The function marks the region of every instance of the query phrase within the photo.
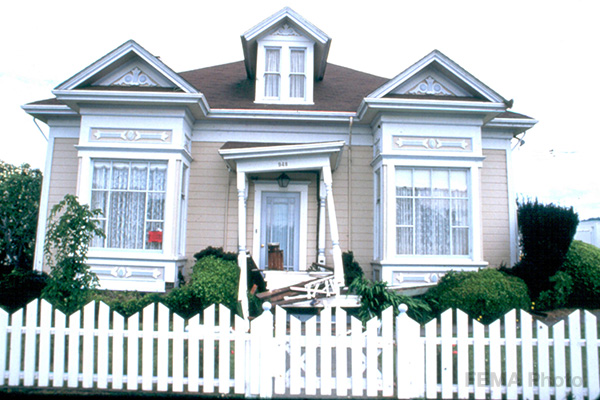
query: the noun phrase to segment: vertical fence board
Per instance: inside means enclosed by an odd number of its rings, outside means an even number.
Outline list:
[[[50,342],[51,334],[50,336],[50,331],[52,324],[52,306],[47,301],[42,299],[40,302],[41,313],[40,311],[40,330],[39,343],[40,347],[39,356],[39,365],[38,370],[39,374],[38,381],[38,386],[43,387],[47,387],[49,384],[50,358],[51,351]]]
[[[538,382],[539,400],[550,400],[550,368],[549,345],[549,327],[538,320],[536,323],[537,351],[537,374],[536,379]]]
[[[474,396],[475,399],[481,399],[485,398],[486,388],[485,376],[486,370],[485,335],[484,329],[485,329],[483,324],[476,320],[472,320],[473,330],[473,338],[474,342],[473,349],[473,374]]]
[[[188,320],[187,330],[188,334],[188,379],[187,390],[194,393],[199,391],[200,383],[200,338],[201,334],[200,329],[200,320],[199,313]],[[168,386],[167,375],[167,369],[161,373],[160,384],[161,382],[161,390],[167,390]],[[168,349],[168,340],[166,336],[167,332],[161,332],[160,340],[164,341],[163,347]]]
[[[83,321],[83,347],[82,370],[82,388],[92,388],[94,384],[95,348],[94,340],[95,318],[95,302],[93,301],[84,306]]]
[[[37,347],[36,343],[37,339],[37,334],[36,332],[38,316],[38,299],[32,301],[27,305],[26,310],[25,339],[24,347],[25,351],[24,358],[24,373],[23,386],[33,386],[34,384],[35,371],[37,351]]]
[[[7,371],[6,367],[7,355],[7,342],[8,336],[7,334],[8,330],[8,326],[9,316],[7,312],[0,308],[0,385],[5,385],[5,375]]]
[[[506,394],[507,400],[516,400],[518,395],[517,367],[516,327],[516,310],[513,309],[504,315],[505,327],[505,331],[504,335],[505,339],[505,362],[506,384]]]
[[[234,346],[234,392],[237,394],[244,394],[246,390],[245,386],[247,377],[245,373],[246,371],[246,334],[248,321],[236,315],[234,318],[235,319]]]
[[[281,307],[276,305],[275,314],[275,347],[272,349],[273,353],[272,359],[274,372],[274,392],[277,394],[285,394],[286,390],[286,349],[287,337],[286,333],[287,325],[287,312]]]
[[[351,323],[351,379],[352,395],[356,396],[360,396],[363,394],[364,384],[363,374],[364,366],[364,357],[363,349],[365,341],[361,321],[352,316],[350,317]]]
[[[20,309],[12,314],[11,319],[11,334],[10,345],[9,368],[9,386],[17,386],[20,382],[21,358],[22,335],[23,315],[23,309]]]
[[[317,388],[317,345],[317,331],[316,326],[317,316],[313,316],[306,321],[306,336],[305,359],[305,391],[306,395],[315,395]]]
[[[520,316],[521,338],[521,364],[522,368],[521,373],[521,382],[523,396],[523,400],[533,400],[534,397],[534,393],[533,389],[534,385],[532,377],[534,372],[533,367],[533,352],[532,329],[532,319],[531,315],[521,309]]]
[[[335,323],[336,337],[335,347],[336,361],[336,396],[346,396],[348,391],[347,372],[347,313],[340,307],[336,307],[336,319]]]
[[[366,348],[366,395],[370,397],[377,395],[378,391],[379,379],[380,373],[378,363],[379,338],[377,332],[380,320],[375,317],[367,322],[366,331],[366,339],[363,343]]]
[[[108,360],[109,352],[109,326],[110,308],[105,303],[101,302],[99,304],[98,329],[98,370],[97,374],[98,378],[97,383],[99,389],[108,389],[108,376],[109,364]]]
[[[153,387],[154,363],[154,334],[155,312],[155,303],[151,303],[143,309],[142,326],[142,390],[147,391],[151,391]]]
[[[203,393],[210,393],[214,392],[214,388],[215,348],[214,334],[215,330],[215,307],[214,304],[205,309],[203,314],[204,318],[203,360]]]
[[[453,348],[452,344],[453,328],[453,310],[447,309],[441,316],[441,368],[441,391],[442,397],[447,399],[453,397]]]
[[[469,352],[468,339],[469,323],[467,314],[460,310],[456,310],[457,339],[456,354],[457,374],[458,396],[459,399],[467,399],[469,396],[469,384],[468,380],[469,374]]]
[[[184,319],[177,314],[173,314],[173,348],[172,363],[173,383],[172,390],[175,392],[183,392],[184,380]]]
[[[582,358],[582,354],[580,342],[581,336],[580,324],[581,318],[579,310],[576,310],[568,316],[569,334],[570,366],[570,380],[568,383],[572,390],[572,394],[575,399],[583,400],[584,396],[583,389],[584,380],[583,379]]]
[[[421,325],[410,318],[403,310],[396,318],[397,374],[397,398],[402,399],[411,398],[424,397],[425,393],[425,352],[424,341],[421,337]]]
[[[157,390],[163,392],[168,390],[168,381],[170,353],[169,346],[170,320],[170,310],[164,304],[158,303],[158,332],[157,355]],[[189,391],[197,391],[197,382],[197,380],[189,385],[192,385]],[[195,356],[197,361],[197,355],[198,351],[194,354],[190,354],[190,365],[193,361],[191,357]],[[193,335],[191,328],[190,330],[190,335]],[[198,369],[196,365],[196,371]],[[194,382],[196,385],[194,388]]]
[[[136,313],[128,318],[127,327],[127,386],[127,390],[137,390],[138,386],[139,352],[139,313]]]
[[[434,319],[425,325],[425,369],[426,373],[425,377],[426,393],[426,398],[437,398],[437,381],[438,373],[437,369],[438,363],[437,357],[438,353],[437,338],[437,319]]]
[[[293,316],[290,316],[290,367],[289,371],[290,375],[290,394],[295,395],[299,395],[301,392],[301,370],[303,362],[301,358],[301,343],[302,339],[301,334],[301,321],[297,318]]]
[[[331,319],[332,315],[331,311],[331,307],[325,307],[320,314],[321,351],[320,354],[321,358],[320,391],[321,396],[327,396],[331,395],[332,389],[332,362],[331,358],[332,352]]]
[[[497,320],[488,326],[490,345],[489,355],[490,365],[489,369],[490,375],[490,390],[491,398],[495,400],[502,398],[502,383],[501,379],[502,367],[500,335],[500,320]]]
[[[220,304],[219,309],[219,334],[218,338],[219,348],[219,372],[218,376],[219,392],[223,394],[229,393],[230,385],[230,358],[231,354],[230,329],[230,321],[231,315],[230,310],[226,307]]]
[[[585,327],[586,349],[587,372],[589,395],[587,396],[591,399],[597,399],[600,395],[600,376],[597,372],[599,371],[598,344],[597,318],[586,310],[584,314],[585,318]]]
[[[62,387],[64,383],[65,359],[65,342],[66,320],[65,314],[58,310],[54,310],[54,334],[53,369],[53,387]]]
[[[563,380],[561,385],[555,385],[555,398],[562,399],[566,397],[566,386],[565,349],[564,326],[564,320],[555,324],[552,329],[554,342],[554,381],[556,384],[559,380]]]
[[[260,322],[259,329],[260,345],[259,362],[258,366],[260,370],[260,385],[259,396],[262,398],[271,398],[273,389],[273,375],[271,370],[272,368],[270,353],[273,346],[273,315],[269,310],[265,310],[259,318]]]
[[[79,375],[80,347],[80,337],[81,315],[81,311],[77,311],[70,316],[69,315],[68,339],[67,384],[68,387],[73,388],[78,387]]]
[[[123,388],[124,355],[124,317],[114,311],[112,312],[113,324],[112,349],[112,367],[111,371],[112,379],[112,388],[119,390]]]
[[[382,362],[382,395],[385,397],[391,397],[394,393],[393,387],[394,381],[394,366],[393,362],[394,350],[394,344],[393,327],[394,323],[393,308],[389,307],[382,312],[381,332],[382,336],[381,360]]]

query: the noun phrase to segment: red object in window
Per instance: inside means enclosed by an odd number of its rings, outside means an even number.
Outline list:
[[[149,231],[148,234],[148,242],[151,243],[162,243],[162,231]]]

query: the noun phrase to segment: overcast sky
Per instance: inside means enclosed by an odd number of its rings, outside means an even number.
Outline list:
[[[0,159],[14,164],[28,163],[40,169],[44,166],[46,142],[31,118],[19,107],[29,102],[52,97],[51,90],[59,84],[129,39],[133,39],[177,72],[235,61],[243,59],[240,34],[285,6],[289,6],[332,38],[329,62],[391,79],[434,49],[438,49],[505,98],[514,100],[513,110],[540,121],[525,137],[525,145],[513,151],[515,188],[520,195],[575,208],[581,219],[600,217],[599,124],[592,119],[598,111],[600,91],[600,70],[597,63],[600,38],[598,23],[600,2],[594,0],[544,1],[366,1],[292,1],[112,1],[20,1],[3,2],[0,6],[0,129]],[[38,122],[45,135],[49,131],[43,123]]]

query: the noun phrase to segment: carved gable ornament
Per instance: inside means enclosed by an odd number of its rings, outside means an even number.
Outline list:
[[[457,96],[446,88],[440,83],[433,78],[434,77],[429,76],[407,92],[414,95],[434,95]]]
[[[158,86],[158,83],[153,80],[152,78],[137,67],[134,67],[133,69],[120,77],[110,85],[113,86],[130,86],[153,87]]]
[[[278,29],[273,33],[273,35],[280,36],[302,36],[297,32],[290,26],[286,23],[285,23]]]

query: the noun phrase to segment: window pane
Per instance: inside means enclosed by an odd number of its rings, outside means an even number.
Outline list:
[[[402,198],[398,198],[396,201],[396,225],[413,225],[413,200],[409,198],[410,199]]]
[[[152,164],[150,168],[149,183],[149,190],[154,191],[166,191],[166,180],[167,164]]]
[[[469,225],[468,204],[468,200],[464,200],[454,199],[452,202],[453,206],[452,215],[452,226],[460,226],[465,227]]]
[[[162,220],[164,213],[165,193],[149,193],[148,196],[147,219],[150,220]]]
[[[146,249],[158,250],[162,249],[162,245],[163,237],[162,235],[163,231],[163,222],[147,222],[146,239]]]
[[[450,255],[450,232],[449,209],[449,200],[419,199],[415,201],[416,205],[415,225],[416,231],[416,254],[421,255]]]
[[[432,177],[433,197],[447,197],[450,195],[449,190],[449,171],[445,170],[432,170]]]
[[[304,50],[291,50],[290,72],[295,73],[304,73],[305,71],[305,54]]]
[[[94,164],[92,182],[92,189],[109,189],[110,173],[111,164],[108,162],[99,162]]]
[[[416,169],[414,172],[414,184],[415,196],[431,196],[431,170]]]
[[[396,179],[396,192],[397,196],[412,196],[412,170],[408,169],[397,169],[395,177]]]
[[[413,254],[413,228],[409,227],[397,227],[396,231],[397,239],[397,254],[409,255]]]
[[[453,228],[453,255],[469,255],[469,247],[468,228]]]
[[[148,163],[131,163],[131,178],[130,185],[129,189],[134,190],[145,190],[147,185],[148,171]]]
[[[101,210],[103,215],[106,216],[107,207],[108,193],[107,191],[92,191],[91,206],[92,210],[96,209],[100,209]]]
[[[271,74],[265,74],[265,97],[279,98],[280,76]]]
[[[267,72],[280,72],[280,49],[266,49],[265,70]]]
[[[462,170],[452,170],[450,177],[450,184],[452,192],[452,197],[462,197],[467,198],[468,194],[467,171]]]
[[[305,98],[305,76],[301,75],[291,75],[290,78],[290,98]]]
[[[112,180],[111,189],[128,189],[129,169],[130,163],[114,162],[112,166]]]

